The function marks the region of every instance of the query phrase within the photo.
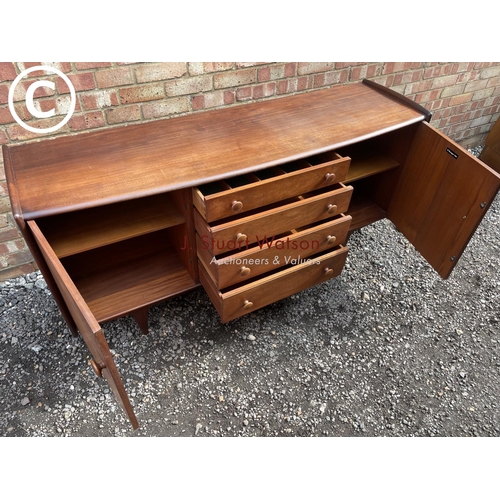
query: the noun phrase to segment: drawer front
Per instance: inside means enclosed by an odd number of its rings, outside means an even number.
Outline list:
[[[348,251],[347,247],[341,247],[336,250],[319,256],[312,257],[310,260],[282,270],[252,282],[225,292],[220,292],[210,278],[202,263],[200,261],[200,280],[217,310],[223,322],[227,322],[306,289],[340,274],[344,266]]]
[[[221,182],[218,187],[207,187],[204,194],[204,186],[193,189],[193,202],[205,219],[209,222],[225,218],[287,199],[300,194],[330,186],[343,181],[346,177],[350,162],[350,158],[342,158],[335,153],[329,153],[317,157],[322,163],[316,165],[311,163],[314,159],[303,160],[280,166]],[[211,190],[217,191],[209,194]]]
[[[255,243],[289,231],[293,228],[305,226],[334,216],[347,211],[353,190],[352,186],[345,187],[341,183],[338,189],[303,199],[245,217],[241,217],[229,222],[216,225],[209,225],[199,213],[195,210],[195,227],[202,240],[210,243],[209,247],[213,256],[235,250],[242,250]]]
[[[256,243],[252,248],[214,259],[210,250],[208,241],[203,241],[198,235],[197,242],[198,258],[202,261],[215,286],[219,289],[254,278],[267,272],[274,271],[291,263],[295,259],[304,259],[310,256],[327,250],[345,244],[351,221],[351,216],[339,216],[339,218],[301,230],[295,231],[281,238],[269,238]]]

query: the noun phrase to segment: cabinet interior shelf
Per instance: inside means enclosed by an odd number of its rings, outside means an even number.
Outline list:
[[[381,208],[377,204],[367,197],[361,195],[357,195],[352,197],[348,212],[347,212],[352,218],[350,228],[350,232],[357,230],[365,226],[373,223],[386,217],[386,212]]]
[[[61,260],[66,269],[98,322],[110,320],[141,307],[153,304],[195,288],[198,286],[183,264],[178,254],[169,242],[170,238],[168,230],[163,230],[70,256]]]
[[[371,176],[393,169],[399,166],[399,163],[391,157],[381,153],[371,151],[364,151],[356,152],[356,151],[352,153],[350,167],[345,182],[349,183]]]
[[[184,223],[186,219],[179,210],[168,193],[142,198],[103,206],[41,218],[37,222],[58,257],[61,258],[124,240]]]

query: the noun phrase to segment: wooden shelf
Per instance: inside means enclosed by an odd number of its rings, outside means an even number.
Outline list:
[[[399,166],[399,162],[384,154],[367,151],[360,151],[358,154],[356,151],[352,153],[350,167],[345,182],[348,183],[381,173],[395,168]]]
[[[353,195],[347,214],[352,217],[350,228],[350,232],[356,230],[373,223],[386,217],[386,212],[368,198],[363,196],[357,196]]]
[[[65,258],[62,262],[98,322],[110,320],[128,313],[140,307],[154,304],[168,298],[185,292],[198,286],[187,271],[176,252],[170,244],[168,230],[153,233]]]
[[[168,194],[162,194],[144,198],[47,217],[38,220],[38,224],[58,257],[60,258],[86,251],[134,237],[138,236],[184,223],[185,219]]]

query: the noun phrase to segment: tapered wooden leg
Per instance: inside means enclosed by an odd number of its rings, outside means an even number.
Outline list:
[[[131,312],[131,316],[135,319],[139,326],[143,334],[146,335],[148,334],[148,317],[149,307],[144,307]]]

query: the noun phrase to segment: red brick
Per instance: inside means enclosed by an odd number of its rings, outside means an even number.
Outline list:
[[[349,78],[349,69],[343,69],[341,70],[337,70],[325,73],[325,85],[336,85],[347,82]]]
[[[191,111],[190,100],[186,95],[182,97],[172,98],[152,103],[142,105],[141,107],[143,115],[145,119],[153,119],[166,116],[169,116],[181,113],[185,113]]]
[[[165,94],[163,88],[163,84],[158,84],[156,85],[145,85],[123,88],[119,90],[120,101],[125,104],[150,101],[164,98]]]
[[[36,270],[36,267],[34,263],[25,264],[18,266],[14,267],[10,267],[5,269],[0,270],[0,281],[5,281],[9,279],[13,279],[20,276],[28,274]]]
[[[94,111],[81,114],[73,115],[69,121],[68,124],[71,130],[76,131],[89,129],[102,127],[106,125],[102,111]]]
[[[269,83],[257,85],[253,87],[252,88],[252,95],[254,99],[258,99],[271,96],[275,94],[276,86],[275,82],[269,82]]]
[[[12,227],[8,227],[6,228],[2,228],[0,231],[0,242],[6,242],[14,240],[19,238],[19,233],[16,228]]]
[[[323,74],[313,75],[312,76],[313,81],[312,83],[312,87],[315,88],[319,88],[324,86],[325,84],[325,73],[321,73]]]
[[[204,75],[196,76],[169,81],[164,83],[165,89],[166,96],[177,96],[209,91],[213,89],[212,75]]]
[[[395,79],[394,81],[396,85],[403,84],[409,84],[415,82],[417,82],[421,80],[423,75],[423,70],[419,70],[409,71],[395,75]]]
[[[213,75],[214,81],[214,88],[217,89],[232,87],[236,87],[249,84],[256,83],[257,79],[257,71],[254,67],[249,69],[245,69],[222,73],[217,73]]]
[[[60,134],[68,131],[68,123],[53,133],[48,135],[43,133],[42,134],[29,131],[17,124],[14,124],[7,126],[7,134],[11,141],[23,141],[31,139],[41,139]],[[35,120],[28,124],[36,128],[48,128],[56,125],[61,122],[61,117],[55,117],[57,118],[52,118],[40,120]]]
[[[5,180],[1,180],[0,183],[0,197],[7,196],[8,196],[8,192],[7,183]]]
[[[239,68],[247,68],[262,65],[267,63],[264,62],[236,62],[236,67]]]
[[[8,62],[0,62],[0,81],[11,81],[15,79],[17,75],[17,72],[14,63]]]
[[[423,80],[416,82],[407,85],[407,90],[410,94],[414,94],[424,92],[430,90],[432,84],[432,80]]]
[[[297,78],[297,86],[296,90],[299,91],[307,90],[307,89],[311,88],[311,82],[310,78],[306,76],[302,76]]]
[[[487,79],[499,76],[500,74],[500,65],[496,65],[482,70],[480,73],[480,77],[483,79]]]
[[[14,123],[15,121],[10,110],[8,106],[1,106],[0,109],[0,125],[3,124]]]
[[[451,106],[455,106],[461,104],[463,104],[472,100],[473,93],[466,93],[466,94],[462,94],[453,96],[450,99],[450,104]]]
[[[7,265],[6,267],[14,267],[31,262],[33,258],[29,250],[27,249],[17,252],[11,253],[4,257]]]
[[[71,63],[67,62],[50,62],[48,63],[41,63],[42,65],[49,66],[58,70],[66,74],[72,71]]]
[[[277,95],[280,95],[288,93],[288,81],[286,80],[282,80],[277,82]]]
[[[18,63],[19,68],[21,72],[25,70],[33,67],[36,66],[45,65],[41,62],[21,62],[23,63]],[[45,74],[44,71],[40,70],[39,71],[35,71],[30,73],[30,77],[36,77],[41,76]]]
[[[127,67],[119,67],[110,69],[97,71],[95,74],[96,81],[99,88],[106,88],[125,85],[132,84],[134,83],[133,73],[131,68]]]
[[[350,81],[358,81],[362,79],[366,78],[367,68],[367,66],[359,66],[361,67],[356,67],[351,70],[351,76]]]
[[[79,95],[80,102],[85,110],[101,109],[106,107],[115,106],[119,104],[118,98],[115,90],[109,89],[86,93]]]
[[[231,62],[189,62],[188,65],[188,74],[191,76],[201,75],[206,73],[210,73],[222,71],[227,71],[234,68],[235,63]]]
[[[182,62],[167,62],[163,63],[150,63],[138,66],[135,70],[135,73],[138,83],[144,83],[183,77],[187,72],[186,67],[186,63]]]
[[[242,101],[249,100],[252,98],[252,91],[251,87],[245,87],[241,88],[236,89],[236,98],[238,101]]]
[[[191,98],[191,104],[193,111],[198,111],[204,109],[205,109],[205,99],[204,95],[196,95]]]
[[[9,224],[9,219],[7,216],[7,214],[3,213],[5,214],[0,214],[0,228],[4,228],[8,226]]]
[[[234,104],[235,100],[235,91],[233,90],[226,90],[228,91],[224,91],[224,104],[227,105]]]
[[[115,124],[120,123],[131,122],[136,121],[141,119],[140,107],[136,104],[132,105],[106,109],[106,116],[108,124]]]
[[[0,129],[0,145],[3,144],[7,144],[9,141],[9,139],[5,131]],[[5,174],[2,175],[2,169],[0,166],[0,176],[3,178],[5,178]],[[1,153],[1,149],[0,152],[0,158],[2,157]]]
[[[335,68],[338,69],[349,68],[353,67],[368,64],[365,62],[336,62],[335,64]]]
[[[87,73],[82,73],[67,75],[73,85],[76,92],[95,89],[96,87],[94,76],[94,73],[89,72]],[[66,83],[62,79],[58,80],[57,85],[57,89],[59,93],[69,93],[69,89]]]
[[[452,72],[454,73],[469,72],[473,70],[474,64],[474,63],[467,62],[464,62],[460,63],[454,63],[452,66]]]
[[[367,68],[366,74],[366,78],[373,78],[382,74],[383,68],[383,64],[381,63],[378,63],[374,64],[369,64]]]
[[[75,63],[74,64],[76,69],[79,70],[97,69],[98,68],[110,67],[112,65],[111,62],[77,62]]]
[[[404,62],[389,62],[384,64],[384,66],[382,70],[382,74],[390,74],[398,72],[406,71],[420,66],[420,63]]]
[[[5,84],[1,85],[0,86],[0,104],[7,104],[8,102],[8,98],[9,88],[10,87]]]
[[[69,95],[64,95],[56,98],[51,98],[39,99],[35,101],[35,108],[45,112],[55,109],[55,115],[68,115],[71,99]],[[81,111],[78,99],[75,104],[75,112]],[[31,116],[26,110],[26,114],[31,118]]]
[[[441,92],[441,97],[451,97],[453,96],[462,94],[466,92],[465,89],[465,84],[455,84],[457,85],[452,85],[444,87]]]
[[[488,79],[486,87],[488,88],[493,87],[500,87],[500,76],[496,77],[495,77]]]
[[[271,79],[271,68],[269,67],[265,67],[263,68],[259,68],[257,73],[259,82],[267,81]],[[282,76],[278,76],[279,79]]]
[[[465,88],[465,92],[472,92],[486,88],[488,81],[486,80],[477,80],[475,81],[471,81],[466,84]]]
[[[200,109],[206,109],[223,106],[223,105],[232,104],[234,101],[234,93],[226,91],[215,91],[217,92],[207,93],[203,95],[203,108],[197,108]],[[193,109],[195,109],[195,106],[199,106],[200,101],[199,100],[194,103]]]
[[[297,63],[295,62],[291,62],[293,63],[286,63],[285,66],[284,77],[287,78],[296,76],[297,72]]]
[[[394,75],[388,75],[379,77],[373,79],[374,82],[379,83],[379,84],[390,88],[391,87],[394,80]]]
[[[458,77],[455,73],[454,75],[451,75],[441,76],[433,79],[431,88],[433,89],[454,86],[457,81]]]
[[[335,69],[335,62],[298,62],[298,75],[303,75],[312,74],[329,71]]]
[[[476,100],[483,99],[489,97],[493,95],[494,89],[492,88],[486,88],[486,89],[475,92],[473,94],[472,100]]]

